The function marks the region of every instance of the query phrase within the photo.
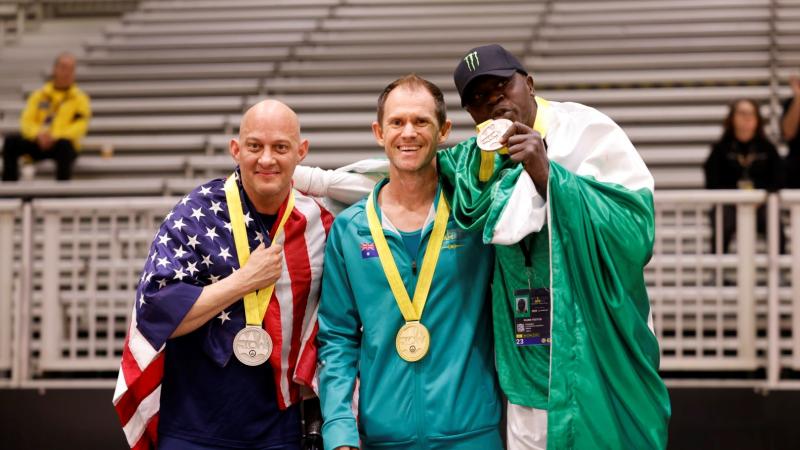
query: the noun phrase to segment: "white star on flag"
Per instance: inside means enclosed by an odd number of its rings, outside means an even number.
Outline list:
[[[157,266],[167,267],[169,263],[168,262],[168,258],[166,257],[160,257],[162,258],[158,258]]]
[[[227,262],[227,258],[232,257],[232,256],[229,252],[230,247],[221,247],[218,256],[223,258],[223,260]]]
[[[210,228],[206,227],[207,232],[206,232],[205,236],[212,240],[212,242],[215,237],[219,237],[216,232],[216,227],[214,227]]]
[[[204,196],[209,195],[207,194],[211,193],[211,189],[205,186],[201,186],[200,191],[199,193]]]
[[[249,212],[245,214],[244,215],[244,219],[246,227],[249,227],[250,222],[254,221],[255,220],[250,217],[250,213]]]
[[[165,222],[169,220],[173,215],[174,214],[173,211],[171,211],[165,216],[164,220]]]
[[[260,243],[264,243],[264,238],[263,234],[259,231],[256,231],[256,238]]]
[[[192,211],[191,217],[199,221],[201,217],[205,217],[205,215],[201,212],[202,208],[200,207],[197,208],[192,208],[193,213]]]
[[[159,289],[160,289],[166,286],[167,283],[166,279],[162,279],[158,281]]]
[[[186,226],[183,222],[183,218],[181,218],[173,222],[173,224],[172,228],[175,229],[177,228],[180,231],[182,231],[182,229],[185,225]]]
[[[158,236],[159,244],[166,245],[171,239],[167,234],[167,232],[166,232],[162,235],[160,235]]]
[[[181,267],[177,268],[179,269],[174,269],[175,272],[173,280],[174,279],[176,279],[182,281],[183,278],[187,276],[187,274],[183,272],[183,268]]]
[[[150,282],[154,274],[155,273],[149,273],[148,271],[148,274],[145,281]]]
[[[218,276],[211,274],[210,276],[209,274],[210,282],[213,284],[219,281],[220,280],[220,276]]]
[[[173,250],[175,253],[175,258],[180,258],[187,253],[182,247],[183,246],[179,246]]]
[[[193,236],[189,236],[189,242],[186,244],[189,246],[193,249],[195,249],[195,246],[199,244],[199,242],[197,239],[197,235],[191,235]]]
[[[227,311],[223,310],[219,316],[217,318],[221,320],[221,324],[225,324],[223,323],[227,320],[231,320]]]
[[[187,195],[182,199],[180,203],[185,206],[190,200],[190,197]]]
[[[140,307],[144,305],[146,303],[144,298],[143,295],[140,294],[138,301],[139,301]]]
[[[232,232],[232,226],[230,222],[224,222],[224,228],[229,231],[227,232]]]
[[[152,261],[154,261],[156,258],[157,253],[154,251],[151,256],[150,259]]]
[[[200,271],[196,267],[197,262],[189,262],[187,268],[187,270],[190,274],[190,276],[194,277],[194,273]]]
[[[222,211],[222,208],[220,206],[220,202],[216,202],[212,201],[212,205],[209,209],[216,214],[217,214]]]
[[[203,257],[203,261],[200,263],[207,266],[205,267],[209,267],[214,264],[213,263],[211,260],[211,255],[206,255],[204,256]]]

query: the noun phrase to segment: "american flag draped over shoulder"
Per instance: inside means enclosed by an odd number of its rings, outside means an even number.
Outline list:
[[[217,282],[239,268],[224,191],[224,179],[217,179],[197,188],[181,200],[165,218],[152,245],[139,284],[113,401],[129,445],[134,449],[149,449],[156,447],[162,375],[164,371],[165,343],[186,315],[206,285]],[[325,242],[333,217],[314,200],[295,191],[295,207],[285,225],[285,237],[278,237],[284,247],[283,273],[276,285],[264,319],[264,326],[274,342],[275,349],[269,358],[280,408],[284,409],[300,399],[299,384],[315,388],[317,312]],[[243,303],[240,299],[202,327],[207,329],[203,350],[217,365],[226,366],[232,355],[232,344],[235,334],[245,326]],[[254,212],[242,204],[251,251],[268,238],[260,232],[254,222]],[[278,214],[283,213],[285,202]]]

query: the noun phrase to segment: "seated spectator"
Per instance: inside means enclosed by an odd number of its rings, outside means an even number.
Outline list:
[[[34,161],[45,159],[53,159],[56,163],[56,180],[67,180],[71,178],[73,164],[79,150],[80,141],[86,134],[91,113],[89,97],[74,84],[76,60],[74,56],[68,53],[62,53],[56,58],[53,68],[52,79],[30,95],[20,120],[20,134],[11,134],[5,138],[3,150],[3,181],[16,181],[19,175],[18,159],[25,154]]]
[[[786,160],[786,188],[800,188],[800,77],[796,76],[791,76],[789,82],[794,97],[785,101],[782,120],[782,130],[783,138],[788,145],[789,149],[789,153]]]
[[[739,99],[732,103],[724,123],[724,129],[721,138],[712,147],[712,151],[704,165],[705,177],[705,185],[707,189],[765,189],[769,191],[775,191],[782,187],[781,159],[775,146],[769,141],[764,132],[764,121],[756,102],[749,99]],[[736,229],[736,211],[734,205],[725,205],[723,209],[723,230],[722,250],[727,253],[730,241]],[[763,204],[757,211],[757,229],[759,233],[766,234],[766,210]],[[715,223],[716,215],[712,213],[712,252],[716,253],[716,228]],[[785,244],[785,237],[781,228],[780,237],[780,245],[782,254]]]

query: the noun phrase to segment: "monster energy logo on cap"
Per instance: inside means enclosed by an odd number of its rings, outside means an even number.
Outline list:
[[[465,93],[469,94],[467,87],[475,79],[487,75],[503,78],[509,78],[516,72],[526,76],[528,74],[520,62],[510,53],[498,44],[491,44],[470,49],[457,64],[453,76],[454,82],[462,101],[462,106],[465,105]]]
[[[477,51],[473,51],[464,57],[464,60],[467,66],[470,71],[475,71],[480,63]]]

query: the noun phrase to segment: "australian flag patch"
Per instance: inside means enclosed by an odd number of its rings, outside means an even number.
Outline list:
[[[360,243],[361,253],[362,259],[378,257],[378,253],[375,244],[370,242],[370,243]]]

